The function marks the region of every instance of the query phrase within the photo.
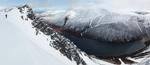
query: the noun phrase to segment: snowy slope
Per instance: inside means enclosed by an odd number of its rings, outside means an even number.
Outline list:
[[[1,20],[0,27],[1,31],[0,34],[1,38],[0,36],[0,49],[1,53],[0,58],[1,56],[0,60],[0,62],[1,60],[0,65],[11,65],[9,64],[14,65],[52,65],[50,64],[57,65],[64,65],[62,64],[66,65],[67,64],[63,64],[65,63],[61,61],[55,57],[51,54],[49,53],[41,47],[39,46],[38,45],[36,41],[35,43],[36,38],[33,38],[34,37],[30,36],[31,35],[35,36],[34,35],[34,30],[30,29],[33,27],[30,24],[31,21],[26,21],[21,19],[20,17],[21,15],[15,7],[12,11],[3,13],[0,13],[0,22]],[[6,20],[5,15],[6,14],[8,14],[8,18]],[[26,22],[25,24],[22,22]],[[43,38],[38,38],[41,39]],[[29,34],[31,34],[29,35],[27,35]],[[30,38],[31,37],[32,37],[32,38]]]
[[[2,62],[0,62],[0,65],[41,65],[114,65],[111,63],[109,63],[99,59],[96,59],[95,57],[87,55],[87,54],[81,51],[74,45],[71,41],[55,32],[50,28],[47,29],[51,31],[51,33],[45,33],[42,31],[43,26],[40,30],[38,30],[32,26],[37,23],[35,23],[33,24],[33,20],[29,19],[26,15],[31,14],[32,9],[26,6],[24,7],[19,7],[19,9],[15,7],[11,9],[7,9],[7,11],[1,11],[0,14],[0,31],[1,29],[0,36],[0,49],[1,53],[0,58],[1,56],[0,61],[4,61]],[[135,64],[138,65],[148,65],[150,64],[149,61],[150,58],[146,57],[145,57],[141,59],[135,59],[141,63]],[[7,13],[7,17],[5,16]],[[43,24],[45,25],[44,22]],[[55,13],[57,13],[56,11]]]
[[[57,14],[57,13],[53,15],[48,15],[53,13],[47,13],[47,12],[43,14],[34,20],[35,23],[34,24],[35,27],[39,28],[41,27],[40,31],[41,30],[43,30],[42,28],[43,26],[45,30],[45,26],[47,26],[47,24],[50,24],[52,28],[54,24],[54,28],[58,26],[58,28],[63,26],[63,27],[63,28],[72,30],[73,31],[82,32],[82,30],[87,32],[88,31],[83,29],[90,24],[91,21],[92,25],[92,26],[86,29],[90,29],[91,28],[92,30],[88,32],[94,32],[101,31],[95,34],[94,37],[96,37],[99,35],[97,34],[104,35],[105,36],[101,36],[104,38],[108,36],[111,34],[111,33],[110,33],[113,28],[111,28],[111,26],[106,29],[108,23],[108,27],[110,23],[115,24],[116,28],[115,26],[114,29],[119,29],[121,36],[118,37],[122,38],[124,37],[128,37],[124,32],[128,31],[130,36],[131,35],[131,36],[135,36],[137,39],[136,35],[137,35],[138,35],[140,31],[140,35],[142,34],[143,36],[144,30],[146,30],[146,36],[149,36],[149,24],[150,22],[148,14],[140,14],[145,12],[137,12],[139,13],[131,12],[126,13],[120,12],[115,12],[108,11],[104,9],[76,9],[75,10],[67,12],[61,12]],[[144,62],[143,59],[145,60],[149,55],[148,53],[148,56],[144,56],[144,58],[140,58],[136,59],[137,58],[132,58],[128,57],[129,59],[136,60],[138,62]],[[112,36],[108,37],[109,38],[113,39],[117,36],[118,36],[118,32],[117,34],[113,34],[113,32],[112,32]],[[64,27],[63,25],[64,23],[65,17],[66,17],[68,16],[68,21]],[[99,28],[98,27],[100,28],[100,25],[102,29],[98,29],[95,30],[94,27],[97,28],[95,27]],[[130,29],[122,32],[120,30],[124,30],[126,29]],[[142,20],[144,21],[144,23],[138,22]],[[46,24],[44,25],[39,25],[38,27],[38,23],[42,24]],[[121,27],[123,26],[127,26],[127,28]],[[137,31],[139,31],[138,34],[136,34],[136,30]],[[125,35],[125,36],[122,37],[122,35]],[[109,33],[109,29],[110,27],[110,31]],[[46,32],[48,31],[44,31],[42,32]],[[121,23],[122,25],[118,24]],[[93,33],[90,34],[93,35]],[[132,34],[129,33],[133,33],[134,34]],[[68,14],[70,15],[66,15],[67,14]],[[136,24],[138,25],[133,25]],[[144,29],[141,28],[146,28]],[[115,32],[118,30],[114,31]],[[128,39],[130,38],[125,38]],[[139,29],[143,29],[141,30]],[[117,35],[115,36],[113,35]],[[141,53],[143,53],[142,51]],[[105,27],[102,27],[103,26]],[[141,27],[138,27],[139,26]],[[101,33],[102,31],[102,34]],[[107,34],[108,32],[108,35]],[[128,36],[128,33],[127,34]],[[142,33],[141,32],[142,31]]]
[[[30,20],[27,16],[27,14],[30,12],[27,12],[29,9],[25,7],[24,9],[23,7],[23,12],[19,12],[21,11],[19,9],[14,7],[12,10],[5,12],[1,12],[0,14],[1,18],[0,19],[1,23],[0,25],[2,33],[1,31],[0,33],[1,37],[1,55],[2,53],[1,57],[2,57],[0,60],[4,61],[2,62],[0,62],[1,65],[11,65],[9,64],[16,65],[23,65],[21,64],[28,65],[64,65],[75,65],[79,64],[84,65],[97,65],[97,63],[94,63],[91,59],[86,56],[87,55],[78,51],[75,51],[78,49],[74,49],[74,52],[78,52],[77,55],[79,57],[72,57],[77,59],[69,59],[58,50],[57,50],[52,46],[50,46],[53,41],[50,36],[46,35],[41,32],[40,31],[38,35],[36,35],[36,31],[31,24],[32,20]],[[71,46],[71,48],[76,48],[76,46]],[[7,14],[7,17],[4,16]]]
[[[127,41],[127,42],[132,40],[132,38],[134,39],[141,38],[142,35],[144,35],[148,36],[149,31],[148,29],[150,26],[148,25],[150,22],[149,23],[149,18],[148,16],[146,20],[146,17],[143,15],[139,15],[133,12],[130,14],[124,13],[124,14],[116,12],[114,14],[114,12],[103,9],[90,8],[88,9],[80,8],[82,9],[74,9],[70,11],[59,13],[52,16],[53,15],[49,15],[48,17],[48,14],[42,17],[43,14],[41,14],[40,19],[41,17],[42,21],[48,22],[50,24],[54,24],[54,25],[62,27],[63,26],[65,17],[69,18],[68,19],[67,22],[64,27],[64,29],[71,29],[72,31],[76,31],[82,33],[83,37],[87,35],[89,35],[90,39],[98,39],[104,41],[106,40],[111,42],[112,41],[117,41],[115,40],[122,42]],[[111,32],[113,33],[110,33]],[[99,34],[101,35],[98,35]]]

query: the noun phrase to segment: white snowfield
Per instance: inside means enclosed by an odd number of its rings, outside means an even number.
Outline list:
[[[21,16],[26,16],[26,13],[22,14],[21,14],[17,8],[14,8],[14,9],[8,12],[4,12],[0,13],[0,19],[1,23],[0,24],[0,31],[1,29],[0,36],[0,55],[0,65],[68,65],[72,63],[72,62],[67,61],[67,59],[59,54],[58,53],[60,52],[55,51],[53,48],[49,47],[48,41],[47,43],[46,41],[47,37],[43,35],[36,36],[35,34],[35,30],[33,29],[31,24],[31,20],[27,21],[21,19]],[[8,17],[6,19],[5,15],[6,13]],[[62,58],[61,60],[56,57]],[[64,61],[61,61],[62,60]]]
[[[76,65],[75,61],[71,61],[66,57],[64,56],[58,51],[52,47],[49,46],[49,42],[51,41],[52,43],[53,39],[52,41],[49,36],[47,36],[40,32],[40,34],[38,35],[36,35],[35,30],[31,24],[32,20],[28,19],[28,21],[26,20],[24,20],[26,18],[28,8],[27,10],[26,7],[24,13],[20,13],[18,9],[17,8],[13,8],[11,11],[5,12],[0,12],[0,31],[1,29],[0,36],[0,65]],[[84,55],[80,55],[87,64],[88,65],[113,65],[113,64],[100,60],[94,58],[90,59]],[[140,62],[139,65],[146,65],[146,63],[150,63],[147,61],[150,60],[150,58],[146,57],[145,57],[141,59],[133,59]],[[23,19],[21,18],[22,15],[25,18]],[[72,17],[76,14],[74,13],[72,14],[74,14]],[[7,17],[5,16],[7,13]],[[136,65],[138,65],[137,63]]]

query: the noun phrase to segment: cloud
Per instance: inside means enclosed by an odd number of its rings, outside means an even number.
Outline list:
[[[36,8],[37,7],[48,7],[49,5],[49,0],[40,0],[42,1],[38,0],[28,0],[27,4],[29,4],[31,6]]]
[[[108,2],[108,6],[113,7],[111,8],[115,8],[118,9],[116,8],[120,9],[124,9],[122,8],[126,9],[130,9],[141,10],[150,10],[150,0],[112,0]]]
[[[0,9],[4,9],[5,7],[0,6]]]
[[[32,7],[39,8],[54,8],[61,9],[70,7],[70,1],[68,0],[28,0],[28,4],[32,6]]]
[[[150,0],[72,0],[72,3],[74,7],[77,6],[84,6],[91,7],[89,6],[94,7],[100,7],[112,9],[125,9],[138,10],[142,10],[146,11],[144,10],[150,11]]]

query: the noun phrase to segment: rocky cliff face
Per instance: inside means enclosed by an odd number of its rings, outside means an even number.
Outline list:
[[[65,56],[72,61],[74,61],[78,64],[76,65],[81,65],[79,64],[83,65],[87,65],[85,61],[83,60],[81,56],[82,56],[83,52],[82,54],[80,51],[72,42],[61,35],[53,30],[53,29],[49,27],[49,25],[41,21],[34,20],[34,22],[32,22],[32,25],[36,28],[37,32],[37,35],[39,31],[43,32],[44,34],[50,36],[52,40],[53,38],[54,41],[53,42],[49,44],[49,45],[53,47],[57,50],[58,50]]]

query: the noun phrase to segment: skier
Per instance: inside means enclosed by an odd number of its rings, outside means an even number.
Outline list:
[[[25,18],[26,21],[28,21],[28,18]]]
[[[25,19],[23,18],[25,17],[21,16],[22,19]]]
[[[6,19],[7,18],[7,14],[5,14]]]
[[[67,22],[68,18],[69,17],[65,17],[63,26],[65,26]]]

